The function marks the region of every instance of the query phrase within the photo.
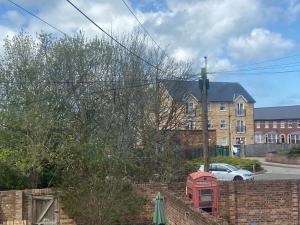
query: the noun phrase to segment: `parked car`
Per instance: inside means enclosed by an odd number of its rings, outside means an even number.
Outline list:
[[[230,181],[235,180],[233,181],[242,180],[253,180],[254,178],[253,173],[247,170],[244,170],[228,164],[222,163],[214,163],[209,165],[209,172],[210,172],[217,177],[218,180],[223,180]],[[204,171],[204,165],[201,165],[199,169],[200,173]]]

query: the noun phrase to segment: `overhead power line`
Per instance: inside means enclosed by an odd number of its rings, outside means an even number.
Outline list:
[[[239,69],[233,70],[215,71],[210,72],[213,74],[218,74],[222,73],[226,74],[227,73],[244,72],[261,71],[267,70],[272,71],[272,69],[279,69],[281,68],[286,69],[294,67],[299,67],[300,65],[300,61],[296,62],[294,62],[288,63],[278,64],[270,66],[255,67],[251,68]]]
[[[300,56],[300,53],[298,54],[289,55],[287,56],[273,59],[265,60],[258,62],[250,64],[247,64],[240,66],[235,70],[223,70],[215,71],[211,72],[214,74],[221,73],[240,71],[249,70],[253,70],[259,67],[252,67],[256,65],[266,64],[272,62],[281,61],[286,59],[295,57]],[[249,67],[251,68],[246,68]]]
[[[31,12],[15,2],[11,0],[6,0],[8,1],[20,9],[24,11],[37,19],[46,24],[57,31],[66,36],[68,36],[67,34],[58,28],[51,24],[46,21],[40,17]]]
[[[161,51],[166,52],[165,50],[160,47],[160,46],[155,40],[145,27],[138,18],[130,7],[126,2],[126,0],[122,0],[122,1],[126,7],[137,21],[145,32],[155,44]]]
[[[261,71],[256,72],[252,71],[238,72],[239,71],[235,72],[236,71],[232,72],[227,72],[223,74],[234,75],[236,74],[241,75],[256,75],[263,74],[261,75],[268,74],[274,74],[291,73],[300,72],[300,70],[286,70],[284,71],[269,71],[263,72],[265,71],[259,72]],[[218,73],[220,72],[211,72],[208,74],[219,74],[222,72]]]
[[[73,3],[69,0],[65,0],[80,13],[94,25],[102,32],[106,35],[112,40],[115,42],[127,51],[132,55],[139,59],[148,65],[162,72],[164,72],[158,66],[153,64],[139,55],[134,52],[128,48],[114,37],[106,31],[101,27],[93,20],[80,9]]]

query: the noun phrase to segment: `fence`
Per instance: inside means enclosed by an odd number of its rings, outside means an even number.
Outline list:
[[[185,159],[192,159],[196,158],[203,157],[203,149],[199,148],[186,148],[188,149],[183,149],[181,152],[181,156]],[[213,157],[218,156],[229,156],[229,147],[227,146],[209,146],[209,156]]]
[[[283,150],[288,150],[295,146],[296,145],[286,144],[275,144],[269,143],[267,144],[254,144],[246,145],[245,148],[245,156],[248,157],[265,157],[266,153],[278,151]]]

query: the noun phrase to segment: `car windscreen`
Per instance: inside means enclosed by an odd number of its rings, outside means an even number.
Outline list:
[[[225,166],[231,170],[232,171],[236,171],[240,169],[236,167],[231,165],[227,165]]]

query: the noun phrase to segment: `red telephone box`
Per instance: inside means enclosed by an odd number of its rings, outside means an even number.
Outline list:
[[[186,195],[192,200],[194,208],[199,208],[213,215],[214,216],[218,216],[218,197],[217,182],[217,178],[213,175],[211,173],[205,172],[195,172],[190,174],[187,178],[186,191]]]

